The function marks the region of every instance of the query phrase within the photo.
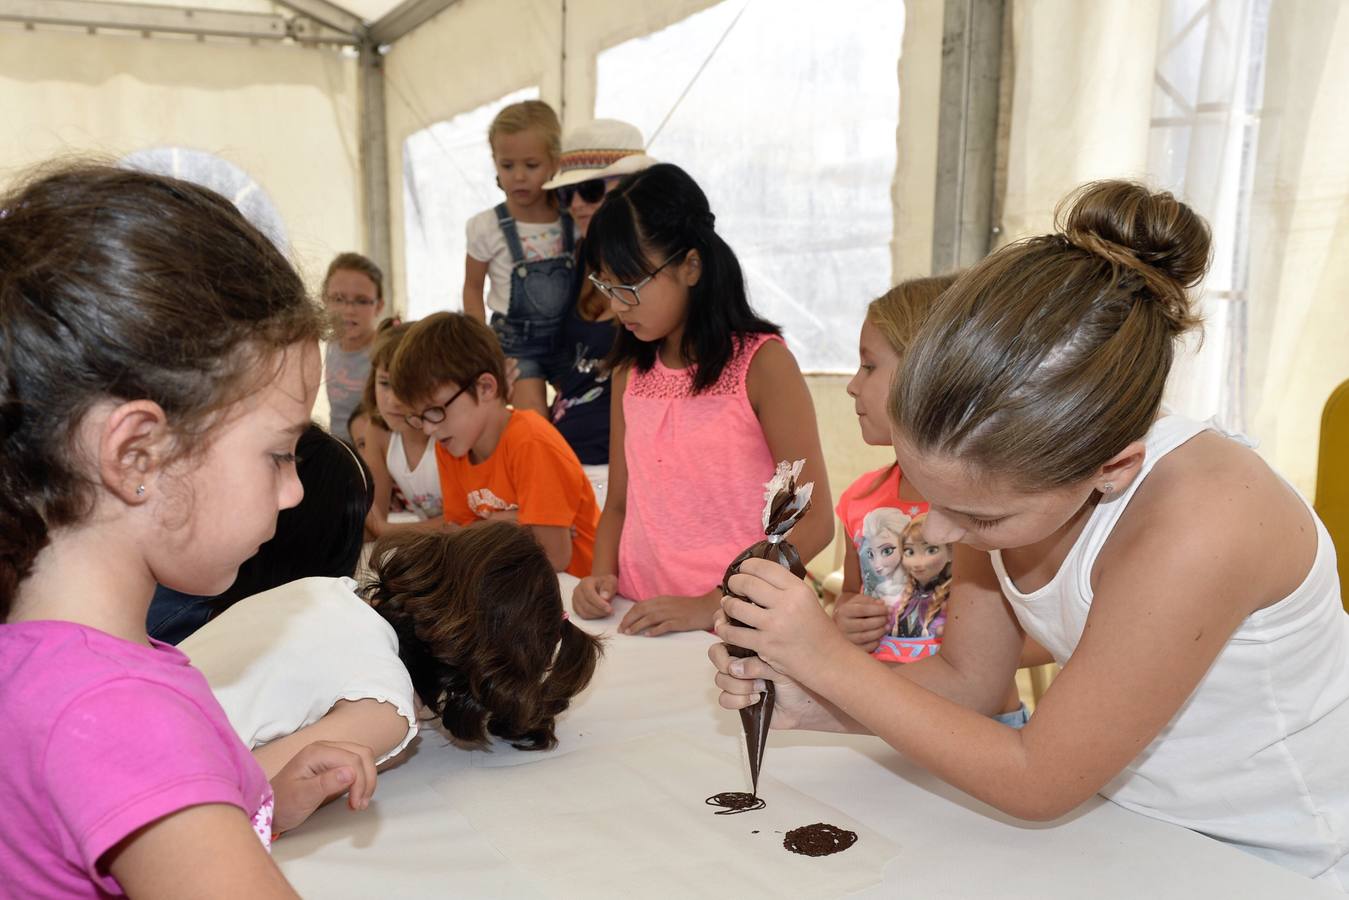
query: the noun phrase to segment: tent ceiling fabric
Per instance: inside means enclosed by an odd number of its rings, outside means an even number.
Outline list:
[[[292,13],[310,4],[302,0],[291,3],[277,2],[270,0],[134,0],[141,5],[167,7],[177,9],[205,9],[215,11],[240,12],[259,14]],[[313,6],[334,8],[366,23],[375,23],[402,4],[401,0],[314,0]],[[125,0],[89,0],[89,2],[99,4],[114,4]],[[337,22],[328,22],[336,27]]]

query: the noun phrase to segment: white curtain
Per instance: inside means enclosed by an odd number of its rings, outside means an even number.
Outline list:
[[[1349,376],[1349,243],[1349,92],[1349,5],[1337,0],[1098,0],[1013,0],[1014,75],[1003,238],[1012,239],[1049,230],[1055,203],[1083,180],[1130,176],[1172,190],[1209,219],[1214,231],[1214,264],[1198,301],[1208,320],[1202,346],[1192,343],[1175,368],[1166,402],[1179,412],[1244,428],[1261,441],[1261,452],[1302,491],[1312,493],[1320,410],[1332,388]]]
[[[1248,335],[1247,406],[1253,433],[1262,440],[1262,451],[1301,489],[1310,495],[1314,481],[1321,409],[1332,390],[1349,375],[1349,88],[1349,5],[1339,0],[1302,0],[1274,3],[1270,12],[1265,84],[1252,198],[1249,283],[1250,311]]]

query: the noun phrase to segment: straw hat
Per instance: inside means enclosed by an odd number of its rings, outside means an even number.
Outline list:
[[[596,119],[574,129],[565,136],[557,175],[542,187],[550,190],[598,178],[626,175],[646,168],[657,162],[644,153],[644,141],[639,129],[628,123],[612,119]]]

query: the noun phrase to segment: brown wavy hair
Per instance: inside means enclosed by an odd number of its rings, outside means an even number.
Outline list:
[[[175,440],[176,459],[203,449],[225,409],[275,375],[285,347],[323,335],[326,319],[289,262],[227,199],[194,183],[90,162],[41,169],[0,199],[0,620],[6,618],[16,593],[54,529],[80,522],[92,508],[96,493],[71,440],[85,414],[100,401],[154,400],[164,411]]]
[[[974,266],[943,294],[907,356],[890,398],[889,415],[917,451],[959,457],[977,472],[1004,473],[1025,490],[1079,484],[1127,446],[1145,435],[1158,413],[1178,337],[1200,323],[1186,290],[1200,281],[1208,265],[1211,238],[1205,221],[1174,196],[1127,181],[1100,181],[1083,186],[1059,205],[1060,231],[1006,246]]]
[[[374,579],[361,587],[363,595],[394,628],[399,638],[399,652],[419,697],[455,739],[476,747],[487,746],[491,734],[523,750],[546,750],[556,745],[555,720],[590,680],[602,650],[598,640],[565,618],[557,577],[542,548],[525,529],[508,522],[489,522],[448,533],[401,532],[376,541],[371,556]]]

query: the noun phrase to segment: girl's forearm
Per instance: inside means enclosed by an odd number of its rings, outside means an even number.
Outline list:
[[[618,574],[618,551],[625,515],[625,510],[606,506],[596,530],[596,534],[592,567],[592,575]]]
[[[1021,819],[1044,820],[1061,815],[1091,795],[1088,791],[1079,796],[1057,784],[1035,762],[1026,739],[1034,736],[1031,726],[1019,731],[997,723],[986,716],[944,698],[896,672],[878,660],[849,646],[812,666],[805,686],[820,698],[822,709],[832,708],[840,723],[851,720],[945,781],[987,803]]]

